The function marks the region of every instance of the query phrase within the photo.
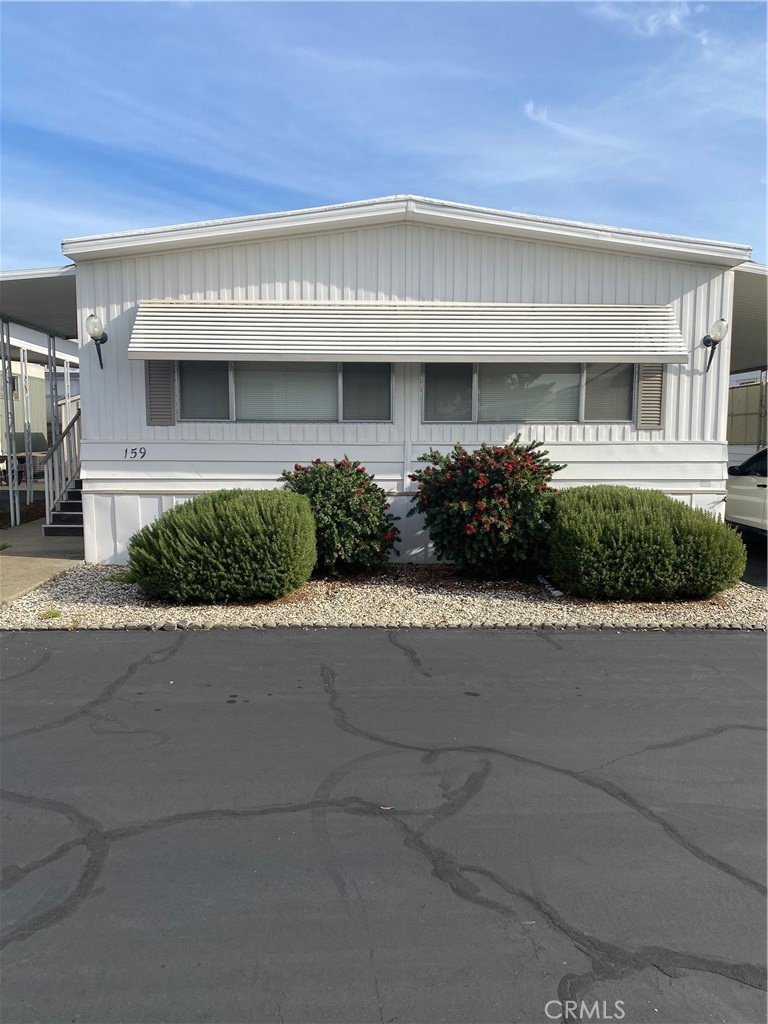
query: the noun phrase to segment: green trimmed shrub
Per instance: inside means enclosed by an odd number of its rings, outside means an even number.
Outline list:
[[[179,603],[216,603],[280,597],[305,583],[311,574],[316,558],[314,521],[307,498],[275,490],[222,490],[198,496],[163,513],[156,521],[137,532],[129,542],[130,571],[147,595]]]
[[[295,464],[293,471],[283,470],[286,490],[306,496],[310,502],[316,526],[317,566],[328,573],[372,569],[384,563],[400,537],[395,525],[396,517],[390,512],[385,493],[359,462],[345,457],[332,463],[318,459],[306,466]]]
[[[738,584],[746,564],[746,549],[737,532],[702,509],[693,509],[658,491],[618,486],[600,485],[566,489],[555,495],[549,545],[549,572],[562,590],[580,597],[647,601],[707,597]]]
[[[410,475],[420,485],[412,500],[414,506],[407,514],[423,513],[429,534],[439,558],[453,562],[464,571],[490,577],[509,575],[534,556],[545,532],[550,495],[549,482],[553,474],[565,466],[550,462],[537,440],[523,446],[518,435],[509,444],[494,446],[485,444],[471,454],[458,443],[445,455],[434,449],[421,456],[420,461],[432,464]]]

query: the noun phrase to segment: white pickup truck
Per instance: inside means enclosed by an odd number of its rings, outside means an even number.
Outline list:
[[[765,534],[768,533],[768,449],[764,449],[750,457],[738,466],[729,466],[728,471],[726,508],[725,517],[728,522]]]

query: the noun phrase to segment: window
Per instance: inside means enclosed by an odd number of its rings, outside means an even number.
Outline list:
[[[584,419],[590,421],[626,421],[632,419],[634,371],[633,364],[587,364],[586,369]]]
[[[768,450],[764,450],[743,463],[740,467],[741,471],[739,475],[743,476],[766,477],[768,474]]]
[[[342,403],[344,420],[360,420],[387,421],[391,419],[391,366],[387,363],[368,363],[362,364],[344,363],[342,370]]]
[[[578,364],[494,364],[479,364],[478,371],[478,419],[482,421],[569,421],[578,419],[581,368]]]
[[[489,363],[485,364],[425,364],[423,375],[423,418],[425,422],[576,422],[580,421],[617,422],[631,421],[633,412],[635,367],[630,364]]]
[[[180,420],[213,420],[279,422],[322,421],[390,421],[392,404],[391,365],[387,363],[351,363],[251,361],[235,363],[182,361],[178,365]]]
[[[471,421],[473,417],[472,413],[473,401],[473,368],[471,364],[427,364],[424,369],[424,419],[428,421]]]
[[[11,383],[11,392],[13,400],[17,401],[19,397],[18,390],[18,376],[11,376],[9,379]],[[4,396],[4,384],[2,378],[0,378],[0,396]]]
[[[338,379],[336,363],[239,362],[234,364],[235,400],[235,420],[280,422],[301,420],[334,421],[338,420]]]
[[[179,367],[179,406],[181,419],[196,420],[226,420],[230,418],[229,397],[228,364],[216,362],[180,362]]]

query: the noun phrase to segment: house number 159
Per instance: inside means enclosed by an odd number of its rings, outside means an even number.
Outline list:
[[[125,448],[124,451],[124,459],[143,459],[146,455],[146,448],[142,445],[141,447]]]

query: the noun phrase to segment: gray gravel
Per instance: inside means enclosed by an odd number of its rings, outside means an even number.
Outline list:
[[[768,593],[745,583],[708,600],[652,603],[595,602],[561,596],[544,582],[526,584],[513,581],[489,583],[458,578],[448,566],[392,565],[373,576],[333,581],[315,579],[296,592],[280,600],[239,605],[171,605],[145,598],[136,584],[115,581],[126,573],[122,566],[80,565],[22,598],[0,612],[0,629],[159,629],[376,626],[383,627],[567,627],[656,629],[663,628],[732,628],[765,630],[768,626]]]

